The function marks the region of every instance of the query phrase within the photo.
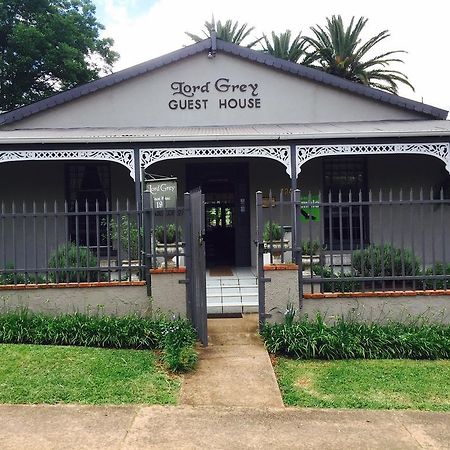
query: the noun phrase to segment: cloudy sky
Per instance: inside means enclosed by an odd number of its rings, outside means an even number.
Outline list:
[[[391,34],[380,47],[381,51],[401,49],[409,51],[403,57],[405,64],[395,67],[407,74],[415,88],[415,92],[405,86],[400,88],[400,95],[445,109],[450,111],[450,49],[449,24],[450,2],[446,0],[428,0],[424,2],[409,2],[397,0],[378,0],[373,2],[357,0],[323,0],[312,3],[298,0],[207,0],[93,0],[97,7],[97,17],[106,27],[104,34],[115,39],[115,49],[122,55],[114,70],[119,70],[175,50],[192,42],[183,32],[188,31],[200,34],[205,20],[210,19],[213,13],[216,19],[225,20],[229,18],[250,24],[255,27],[256,36],[273,31],[280,32],[291,29],[293,33],[308,32],[310,26],[325,23],[325,17],[340,13],[347,22],[352,16],[369,18],[364,36],[368,38],[387,28]]]

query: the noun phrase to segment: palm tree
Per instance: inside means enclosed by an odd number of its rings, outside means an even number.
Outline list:
[[[316,38],[304,37],[305,42],[311,45],[314,50],[312,57],[322,70],[353,81],[381,89],[396,94],[398,90],[398,82],[406,84],[414,90],[406,75],[399,71],[387,68],[392,63],[404,63],[401,59],[391,57],[399,53],[406,53],[402,50],[389,51],[373,57],[367,57],[368,52],[390,35],[387,29],[370,38],[366,43],[361,43],[360,34],[368,21],[363,16],[354,24],[354,16],[346,29],[340,16],[333,16],[327,19],[327,25],[325,29],[318,25],[311,28]]]
[[[194,42],[198,42],[210,37],[212,31],[216,31],[218,38],[224,41],[231,42],[240,46],[244,40],[249,37],[254,28],[255,27],[248,27],[247,22],[240,26],[238,21],[234,22],[232,20],[228,20],[223,24],[220,20],[216,23],[213,16],[211,22],[205,21],[203,33],[203,37],[189,32],[185,32]],[[254,47],[262,38],[259,38],[247,44],[248,49]]]
[[[263,51],[273,56],[293,62],[308,65],[312,62],[311,54],[306,51],[309,45],[303,38],[300,32],[291,43],[291,30],[285,30],[287,31],[278,35],[272,31],[271,36],[271,40],[265,35],[263,35],[264,42],[262,43]]]

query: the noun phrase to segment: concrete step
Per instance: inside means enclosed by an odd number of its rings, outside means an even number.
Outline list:
[[[258,296],[258,292],[256,290],[255,292],[247,293],[231,293],[225,294],[221,293],[213,294],[208,294],[207,292],[207,298],[222,298],[241,297],[251,297]]]

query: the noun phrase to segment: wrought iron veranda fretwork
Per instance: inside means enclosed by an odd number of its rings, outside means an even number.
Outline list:
[[[411,143],[405,144],[401,144],[370,144],[348,145],[300,145],[296,146],[296,177],[301,171],[302,165],[308,161],[315,158],[325,156],[356,155],[396,154],[419,154],[433,156],[443,161],[446,165],[446,170],[450,173],[450,143]]]
[[[118,163],[126,167],[130,171],[130,175],[134,180],[135,176],[135,164],[134,151],[130,149],[118,150],[100,150],[91,149],[87,150],[28,150],[0,151],[0,163],[6,162],[29,161],[43,161],[66,160],[85,160],[109,161]]]
[[[153,164],[160,161],[172,159],[200,158],[231,157],[257,157],[273,159],[284,165],[289,176],[291,176],[291,169],[290,146],[260,146],[237,147],[206,147],[184,148],[169,148],[141,149],[140,157],[141,165],[144,169]]]

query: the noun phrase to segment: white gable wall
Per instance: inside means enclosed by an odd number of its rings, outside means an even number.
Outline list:
[[[179,126],[210,126],[254,124],[341,122],[352,121],[424,119],[423,114],[411,112],[341,90],[303,79],[236,57],[220,53],[211,60],[204,54],[199,54],[77,99],[37,114],[3,128],[49,128]],[[177,93],[170,85],[181,81],[189,85],[201,86],[209,92],[197,92],[191,98]],[[236,92],[219,92],[215,87],[215,81],[222,78],[230,79],[229,84],[243,86]],[[230,102],[233,106],[239,99],[242,103],[253,98],[253,106],[259,102],[259,108],[219,107],[219,102]],[[172,107],[185,104],[187,100],[193,100],[193,105],[201,108],[189,110],[170,109],[168,102],[172,101]]]

